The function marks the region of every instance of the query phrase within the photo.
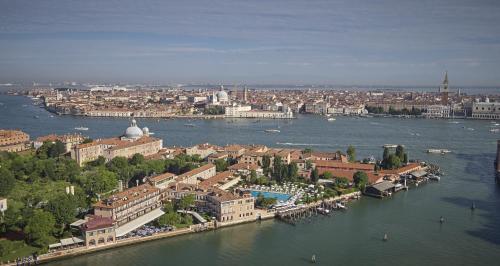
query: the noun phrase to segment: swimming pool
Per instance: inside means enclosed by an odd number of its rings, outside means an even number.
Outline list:
[[[291,195],[283,193],[272,192],[268,192],[251,190],[251,194],[253,197],[257,197],[259,193],[263,195],[265,199],[266,198],[274,198],[278,200],[279,201],[287,201],[291,196]]]

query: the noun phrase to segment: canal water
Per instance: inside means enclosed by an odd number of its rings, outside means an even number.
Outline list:
[[[439,164],[445,173],[440,182],[424,184],[417,188],[396,194],[393,198],[380,200],[365,197],[351,204],[346,212],[335,212],[331,217],[316,217],[293,226],[276,221],[265,221],[235,226],[214,231],[161,240],[97,253],[55,262],[49,265],[303,265],[308,264],[314,253],[319,265],[500,265],[500,188],[495,184],[493,165],[496,149],[496,141],[500,136],[488,130],[495,125],[491,121],[402,119],[388,118],[355,118],[339,117],[332,123],[321,117],[307,115],[291,121],[221,120],[177,120],[137,119],[140,127],[146,126],[168,146],[190,145],[207,142],[222,145],[234,143],[255,143],[278,147],[312,148],[318,150],[345,150],[349,144],[355,145],[358,158],[372,156],[381,158],[383,150],[381,146],[388,143],[404,144],[409,153],[409,157]],[[90,128],[84,134],[93,138],[119,136],[129,124],[128,119],[72,117],[53,115],[31,104],[29,98],[0,95],[0,128],[18,128],[30,134],[32,138],[46,134],[75,132],[74,128],[81,126]],[[452,150],[449,155],[425,154],[427,148],[440,148]],[[279,129],[280,133],[266,133],[264,129]],[[390,238],[386,243],[381,240],[386,232]],[[472,212],[470,206],[474,200],[477,208]],[[445,217],[445,222],[440,225],[439,216]],[[196,125],[188,128],[187,123]]]

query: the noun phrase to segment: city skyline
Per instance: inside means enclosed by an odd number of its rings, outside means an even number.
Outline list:
[[[76,2],[58,1],[29,3],[0,1],[0,50],[0,83],[44,81],[177,83],[298,84],[329,84],[413,86],[435,86],[441,83],[444,71],[450,71],[451,86],[497,86],[500,82],[496,74],[500,61],[499,19],[496,15],[500,9],[500,5],[492,1],[442,1],[438,3],[427,1],[412,2],[388,1],[355,3],[339,1],[332,2],[284,1],[270,2],[262,1],[218,1],[209,6],[202,2],[192,1],[177,3],[150,2],[137,4],[132,2]]]

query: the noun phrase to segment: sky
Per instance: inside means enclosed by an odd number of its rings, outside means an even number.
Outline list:
[[[155,1],[120,0],[50,1],[0,0],[0,83],[21,82],[74,81],[78,82],[177,83],[297,84],[439,86],[447,69],[451,86],[500,86],[500,1],[496,0],[325,0],[213,0],[171,0]]]

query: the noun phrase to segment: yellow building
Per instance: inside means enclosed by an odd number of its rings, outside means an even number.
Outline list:
[[[0,130],[0,151],[15,152],[17,152],[25,150],[29,148],[29,135],[19,130]]]
[[[128,158],[132,157],[135,153],[147,156],[157,154],[163,147],[163,143],[161,139],[150,137],[148,128],[140,129],[137,125],[136,121],[132,120],[130,127],[127,128],[123,136],[115,138],[111,138],[98,140],[89,143],[77,145],[71,152],[71,156],[82,167],[84,163],[96,160],[99,156],[103,156],[107,161],[111,160],[115,157],[120,156]]]

